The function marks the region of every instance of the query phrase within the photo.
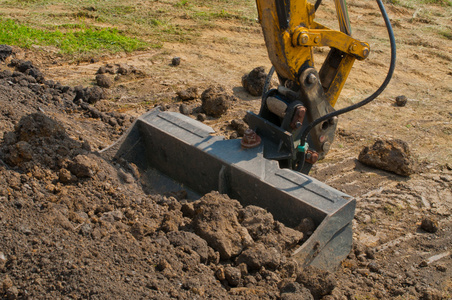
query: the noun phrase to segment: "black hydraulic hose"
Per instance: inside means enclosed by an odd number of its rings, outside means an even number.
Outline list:
[[[317,125],[336,116],[349,112],[365,105],[369,103],[379,96],[382,93],[389,83],[392,77],[395,68],[396,60],[396,45],[393,30],[390,21],[383,4],[381,0],[376,0],[383,16],[388,33],[390,41],[391,53],[391,57],[390,66],[386,77],[384,81],[380,87],[371,95],[365,99],[360,102],[342,109],[333,112],[325,115],[315,120],[306,127],[303,132],[300,139],[300,145],[302,146],[306,144],[307,137],[310,131]],[[303,152],[302,164],[297,169],[298,172],[303,168],[305,152]]]
[[[317,10],[320,5],[322,1],[323,0],[317,0],[315,4],[315,8],[314,6],[315,10],[316,12]]]

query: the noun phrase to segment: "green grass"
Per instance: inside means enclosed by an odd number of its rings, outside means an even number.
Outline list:
[[[138,39],[125,36],[120,33],[117,29],[111,28],[101,29],[85,25],[81,25],[65,24],[57,27],[54,30],[36,29],[26,25],[18,24],[15,20],[0,18],[0,43],[14,45],[26,48],[29,48],[34,45],[43,46],[54,46],[59,49],[61,54],[90,53],[94,53],[105,50],[113,53],[122,51],[128,52],[145,49],[151,45]],[[59,27],[64,28],[63,32]]]
[[[76,0],[0,0],[0,14],[2,30],[0,42],[25,47],[33,45],[54,46],[59,49],[61,53],[79,53],[103,51],[107,54],[119,51],[133,51],[154,45],[161,45],[166,42],[177,42],[188,43],[195,42],[205,28],[212,28],[224,26],[224,21],[238,24],[245,27],[258,27],[255,0],[145,0],[137,2],[122,0],[108,1]],[[12,19],[13,23],[6,21]],[[14,35],[9,34],[14,31]]]
[[[452,40],[452,32],[449,30],[439,30],[438,33],[442,36],[450,40]]]

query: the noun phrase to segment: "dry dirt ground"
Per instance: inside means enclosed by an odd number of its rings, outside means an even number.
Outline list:
[[[253,207],[244,208],[238,203],[214,192],[193,203],[187,203],[181,193],[163,195],[146,193],[135,166],[125,163],[118,165],[104,160],[95,153],[114,142],[131,124],[136,117],[157,105],[177,111],[182,103],[176,92],[197,87],[198,95],[210,85],[220,85],[236,97],[227,113],[219,118],[208,117],[203,122],[227,137],[234,133],[230,121],[243,118],[247,110],[258,111],[261,100],[246,93],[240,84],[241,76],[258,66],[270,67],[259,26],[243,26],[236,22],[223,22],[213,29],[206,29],[194,44],[165,44],[162,49],[128,55],[95,57],[92,62],[69,63],[67,59],[44,51],[14,49],[15,55],[0,64],[0,241],[0,294],[2,298],[99,299],[203,299],[208,298],[267,299],[450,299],[452,295],[452,190],[452,112],[452,49],[450,40],[440,33],[452,31],[450,7],[426,5],[419,9],[388,5],[388,11],[393,23],[398,47],[397,69],[389,87],[373,104],[340,117],[338,136],[328,157],[313,169],[312,176],[357,198],[357,208],[354,223],[354,249],[336,272],[328,274],[300,268],[288,255],[292,247],[303,241],[300,232],[285,227],[263,210]],[[354,36],[370,43],[373,51],[366,61],[356,63],[338,102],[338,108],[357,102],[378,87],[386,72],[389,58],[389,48],[382,20],[373,2],[350,1],[349,8]],[[418,165],[417,173],[408,178],[365,166],[357,161],[358,153],[377,138],[397,138],[407,142]],[[138,70],[124,75],[108,74],[114,85],[103,90],[104,99],[92,104],[80,100],[89,100],[76,86],[94,87],[97,69],[108,64],[125,64]],[[11,66],[12,58],[33,61],[33,70],[41,70],[45,80],[28,75],[30,67]],[[319,22],[332,27],[333,5],[326,3],[317,15]],[[420,228],[422,219],[430,219],[438,230],[430,233]],[[189,110],[199,111],[200,96],[184,103]],[[409,99],[405,107],[395,106],[394,98],[403,94]],[[321,49],[316,52],[320,63],[328,51]],[[170,64],[173,57],[181,57],[180,66]],[[219,235],[214,228],[222,228]]]

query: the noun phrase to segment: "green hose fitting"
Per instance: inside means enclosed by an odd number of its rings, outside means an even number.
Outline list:
[[[307,142],[302,146],[300,145],[297,146],[297,150],[300,152],[306,153],[306,152],[309,148],[309,146]]]

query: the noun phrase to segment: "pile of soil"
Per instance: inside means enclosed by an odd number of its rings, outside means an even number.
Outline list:
[[[102,111],[90,97],[92,88],[70,87],[46,80],[40,71],[30,62],[16,61],[9,66],[1,64],[0,87],[0,296],[6,299],[46,298],[103,299],[124,298],[169,299],[200,299],[213,298],[236,299],[351,299],[362,293],[373,294],[376,298],[386,299],[403,295],[426,299],[446,299],[447,295],[431,287],[431,283],[419,276],[432,262],[428,260],[421,269],[393,269],[393,264],[386,261],[384,255],[357,243],[342,267],[334,274],[308,268],[304,269],[289,255],[303,240],[303,233],[284,226],[265,210],[254,206],[243,207],[240,203],[216,192],[212,192],[193,202],[187,201],[181,191],[166,195],[145,193],[136,166],[125,162],[120,164],[103,159],[95,150],[107,146],[129,127],[133,118],[114,111]],[[450,266],[437,265],[433,278],[450,274]],[[446,240],[450,245],[450,228],[446,227],[433,234]],[[444,247],[431,241],[421,247]]]
[[[197,297],[264,296],[276,298],[282,294],[311,295],[308,289],[302,287],[301,268],[287,254],[303,240],[303,234],[276,221],[264,209],[252,206],[244,208],[236,201],[215,192],[206,195],[199,200],[191,203],[171,196],[145,194],[133,167],[127,164],[123,166],[106,161],[94,152],[88,142],[70,137],[62,122],[49,116],[45,111],[63,115],[68,111],[77,110],[80,116],[92,117],[95,109],[77,91],[90,89],[66,87],[25,74],[24,72],[3,70],[1,74],[3,139],[0,145],[0,197],[1,277],[0,294],[9,299],[47,296],[53,298],[64,296],[75,298],[173,298],[192,299]],[[297,288],[292,290],[286,286],[297,281]],[[24,64],[19,61],[11,67]]]

